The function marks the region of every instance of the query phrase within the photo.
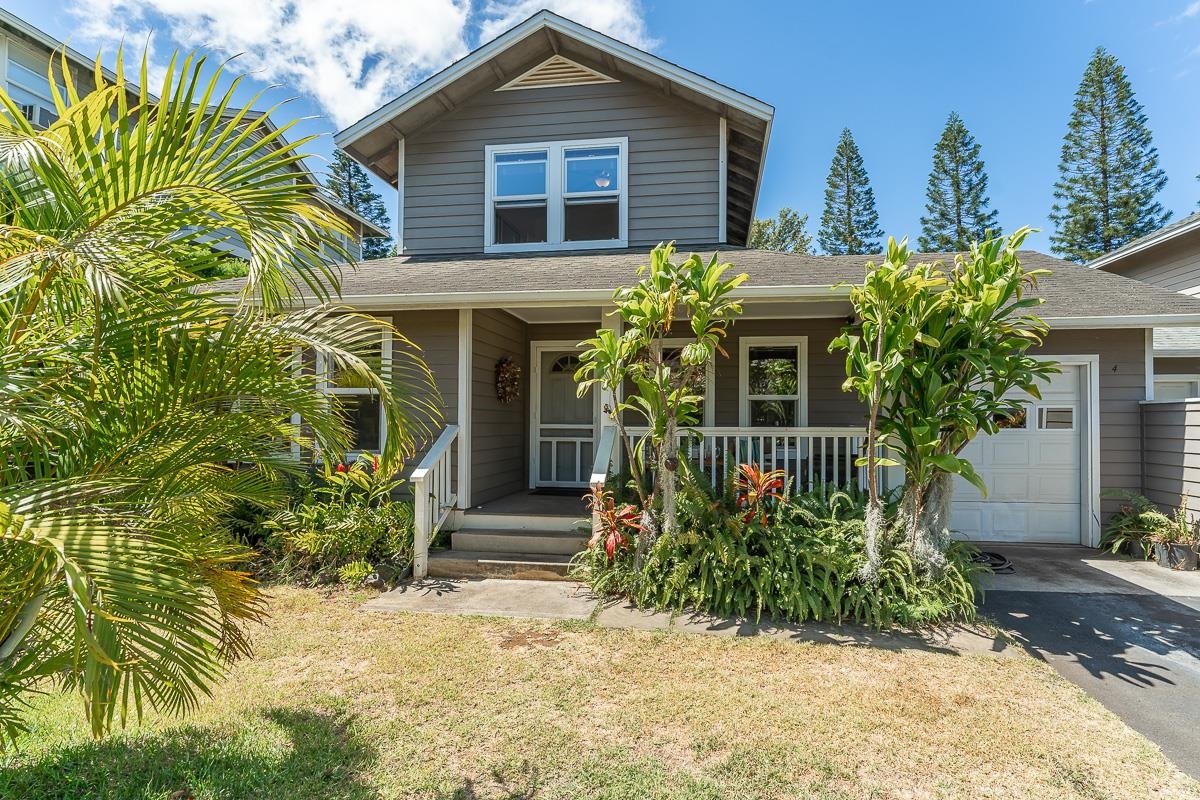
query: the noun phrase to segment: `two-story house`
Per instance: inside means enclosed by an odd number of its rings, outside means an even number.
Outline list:
[[[53,61],[54,74],[61,80],[64,56],[73,82],[82,94],[94,88],[94,60],[90,59],[8,11],[0,7],[0,83],[27,119],[36,127],[47,128],[57,117],[50,79],[50,66]],[[386,238],[391,234],[338,202],[322,190],[314,195],[314,201],[322,204],[341,218],[352,232],[351,236],[342,237],[341,246],[355,259],[360,258],[362,238]],[[248,247],[235,236],[212,237],[211,248],[244,259],[249,258]],[[316,176],[302,164],[295,164],[296,179],[319,186]],[[227,109],[222,117],[232,119],[241,109]],[[111,81],[116,77],[110,70],[104,70],[105,77]],[[247,111],[247,117],[259,118],[261,112]],[[284,147],[288,143],[280,136],[276,146]],[[59,93],[65,96],[65,88],[59,83]],[[274,131],[268,119],[267,128]]]
[[[344,301],[389,320],[424,351],[445,399],[446,429],[414,475],[423,536],[444,518],[455,529],[449,551],[418,557],[416,571],[443,575],[559,572],[580,541],[568,532],[583,510],[578,498],[592,480],[610,471],[619,451],[599,396],[577,397],[573,376],[582,339],[619,322],[607,314],[614,288],[631,283],[653,245],[674,239],[682,251],[719,252],[751,278],[740,294],[747,302],[726,349],[707,374],[701,436],[690,452],[714,480],[739,459],[786,470],[798,487],[854,482],[864,423],[861,405],[841,390],[844,362],[827,347],[852,315],[842,281],[861,282],[867,257],[793,255],[745,249],[775,113],[770,104],[543,10],[338,134],[337,143],[397,191],[401,256],[363,264],[343,281]],[[969,456],[990,488],[985,498],[965,483],[959,485],[953,525],[974,539],[1097,544],[1101,521],[1100,487],[1140,488],[1139,403],[1151,390],[1150,328],[1200,323],[1200,301],[1027,251],[1025,264],[1054,271],[1040,286],[1042,314],[1054,328],[1038,355],[1061,362],[1062,372],[1037,399],[1028,396],[1010,428],[972,444]],[[378,406],[362,390],[335,389],[356,426],[361,449],[377,448],[381,434]],[[519,369],[518,392],[497,392],[497,373],[510,377]]]

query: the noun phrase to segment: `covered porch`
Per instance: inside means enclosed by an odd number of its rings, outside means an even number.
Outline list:
[[[417,345],[436,376],[445,404],[446,432],[421,456],[412,476],[420,527],[429,538],[441,527],[519,529],[524,517],[536,529],[569,527],[585,516],[581,499],[598,474],[619,475],[624,461],[617,430],[598,391],[579,396],[574,378],[583,342],[602,327],[617,325],[607,306],[593,305],[538,305],[393,312],[396,327]],[[865,434],[863,411],[857,400],[840,389],[845,376],[842,356],[828,353],[828,345],[846,323],[848,304],[824,297],[812,302],[750,302],[696,391],[704,397],[702,424],[681,441],[696,467],[716,486],[737,463],[753,462],[785,472],[795,490],[860,485],[863,471],[855,465]],[[630,418],[627,434],[635,438],[642,432]]]

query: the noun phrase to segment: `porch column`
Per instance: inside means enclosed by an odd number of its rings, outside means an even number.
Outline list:
[[[457,461],[458,507],[465,510],[471,508],[472,416],[472,399],[473,393],[472,376],[473,354],[473,310],[469,308],[459,309],[458,344],[457,406],[457,420],[459,427]]]
[[[615,427],[615,424],[608,414],[602,413],[605,406],[615,409],[617,404],[622,398],[622,393],[619,389],[615,394],[606,390],[601,391],[601,409],[600,428]],[[619,315],[607,315],[602,308],[601,329],[613,330],[619,337],[623,332],[623,324]]]

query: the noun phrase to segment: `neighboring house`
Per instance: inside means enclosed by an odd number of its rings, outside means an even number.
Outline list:
[[[718,252],[751,277],[744,289],[745,311],[705,382],[703,440],[691,454],[712,476],[743,459],[786,470],[800,488],[853,480],[864,431],[863,408],[841,389],[844,359],[827,348],[852,313],[842,281],[861,282],[867,258],[794,255],[744,249],[761,180],[774,109],[764,102],[543,10],[335,136],[337,144],[397,190],[401,256],[360,265],[343,283],[343,300],[391,322],[422,349],[445,399],[446,430],[413,473],[419,524],[417,574],[427,569],[420,539],[445,517],[456,528],[449,552],[434,553],[427,565],[433,574],[557,572],[579,543],[565,532],[580,514],[579,494],[610,471],[617,448],[600,396],[577,397],[573,377],[581,340],[618,321],[608,314],[613,288],[633,282],[648,250],[661,241],[677,240],[681,251]],[[1147,339],[1151,328],[1200,324],[1200,300],[1028,251],[1025,265],[1052,269],[1039,288],[1052,331],[1037,355],[1062,362],[1063,370],[1037,400],[1027,396],[1013,426],[971,445],[968,455],[991,489],[987,499],[965,484],[959,485],[953,526],[974,539],[1096,544],[1101,531],[1101,487],[1141,488],[1140,401],[1147,397],[1153,373]],[[382,439],[378,405],[352,389],[335,389],[356,424],[359,448],[375,449]],[[496,395],[496,371],[506,358],[521,368],[519,398],[506,403]]]
[[[1200,212],[1190,215],[1094,260],[1088,264],[1090,268],[1121,275],[1194,297],[1200,297]],[[1153,334],[1154,370],[1154,399],[1173,400],[1200,396],[1200,328],[1157,328]]]
[[[94,88],[94,61],[60,42],[4,9],[0,9],[0,82],[28,120],[38,127],[46,127],[57,118],[48,70],[52,57],[56,75],[61,75],[61,56],[65,53],[72,80],[82,93]],[[375,237],[384,238],[390,234],[334,200],[322,191],[316,199],[340,217],[353,232],[352,236],[342,237],[341,244],[356,261],[361,256],[361,239]],[[244,243],[236,237],[213,239],[212,248],[243,259],[249,258],[249,253]],[[304,165],[296,164],[291,167],[305,181],[320,185],[317,179]],[[226,109],[225,118],[240,113],[240,109]],[[262,112],[250,111],[246,116],[258,119]],[[106,79],[115,80],[115,74],[105,69]],[[280,138],[278,146],[285,146],[287,142]],[[273,131],[274,127],[268,119],[268,128]],[[60,84],[59,91],[65,95],[65,89]]]

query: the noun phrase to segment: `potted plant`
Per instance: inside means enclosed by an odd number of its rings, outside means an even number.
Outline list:
[[[1150,538],[1155,532],[1168,528],[1174,523],[1156,505],[1143,496],[1128,491],[1111,491],[1103,493],[1105,497],[1119,498],[1123,501],[1119,509],[1109,520],[1100,543],[1101,549],[1107,549],[1116,554],[1126,551],[1134,559],[1150,559],[1154,552]]]
[[[1149,538],[1153,545],[1156,560],[1160,566],[1172,569],[1189,571],[1197,569],[1197,545],[1198,541],[1197,524],[1189,520],[1186,499],[1182,499],[1181,504],[1172,517],[1168,517],[1169,524],[1162,526],[1151,533]]]

